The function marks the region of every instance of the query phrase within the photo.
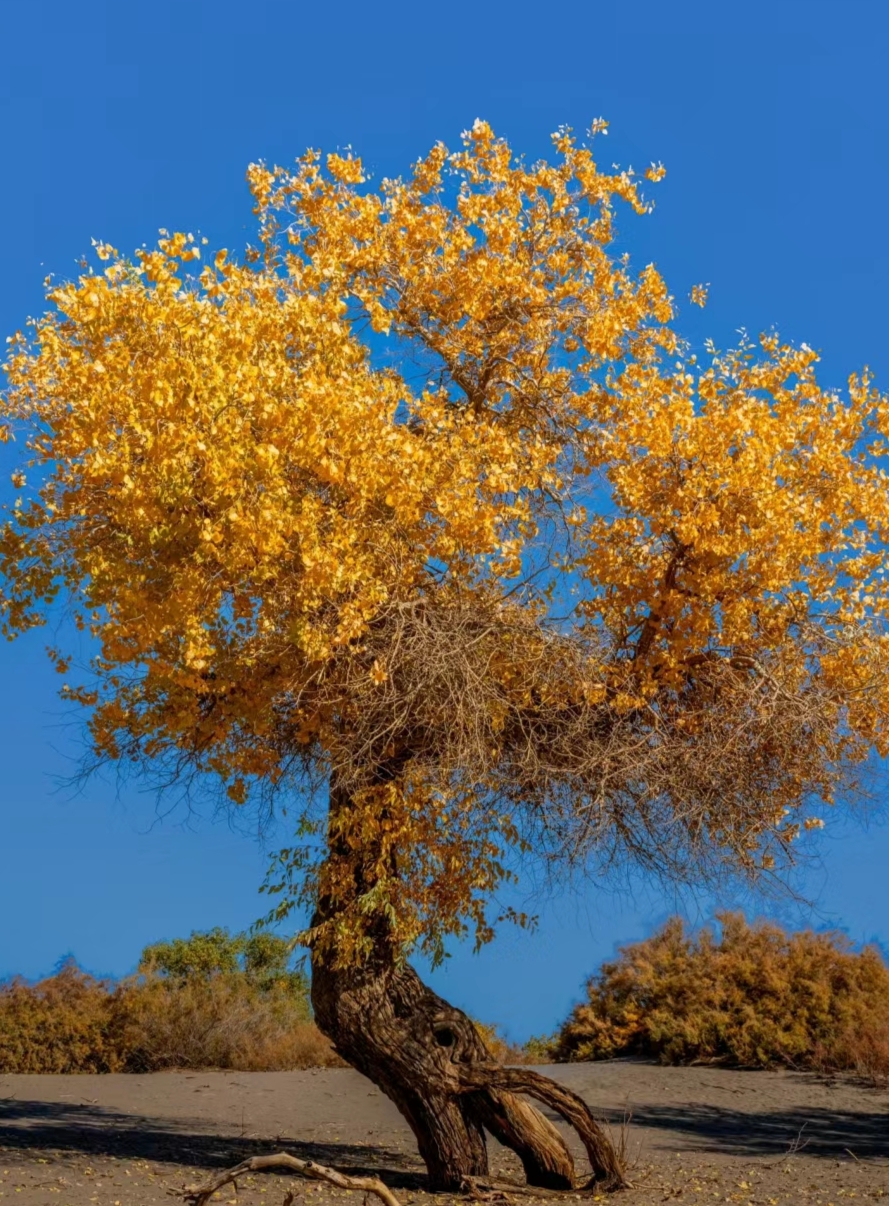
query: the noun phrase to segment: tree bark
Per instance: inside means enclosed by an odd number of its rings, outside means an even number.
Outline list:
[[[530,1104],[492,1084],[483,1083],[487,1072],[499,1072],[470,1019],[427,988],[409,966],[331,970],[324,962],[312,960],[312,1001],[317,1024],[333,1043],[340,1055],[390,1097],[411,1126],[434,1189],[459,1191],[470,1178],[487,1176],[488,1164],[484,1128],[520,1156],[530,1185],[559,1189],[574,1187],[574,1162],[564,1141],[554,1126]],[[467,1088],[466,1076],[471,1070],[477,1081]]]
[[[343,1058],[372,1081],[393,1101],[412,1128],[433,1189],[455,1192],[488,1173],[485,1130],[520,1156],[529,1185],[554,1189],[575,1188],[574,1161],[560,1132],[532,1105],[515,1094],[524,1093],[541,1099],[576,1128],[588,1151],[595,1184],[615,1189],[624,1184],[620,1163],[610,1143],[581,1098],[539,1074],[524,1073],[519,1080],[510,1081],[513,1071],[495,1063],[470,1018],[428,989],[410,966],[401,961],[387,938],[385,922],[381,921],[373,956],[359,966],[336,967],[312,949],[312,1003],[317,1024]],[[322,899],[312,925],[331,919],[336,910]],[[359,870],[356,874],[356,891],[368,890]],[[332,796],[330,808],[348,806]]]

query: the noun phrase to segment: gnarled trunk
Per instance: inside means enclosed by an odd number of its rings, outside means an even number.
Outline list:
[[[575,1187],[574,1161],[566,1144],[556,1127],[517,1092],[528,1094],[547,1103],[573,1126],[586,1146],[596,1184],[615,1189],[624,1184],[620,1161],[583,1100],[563,1086],[529,1070],[503,1068],[493,1060],[471,1020],[425,986],[412,968],[397,959],[382,921],[372,957],[358,966],[336,967],[312,950],[312,1002],[317,1024],[343,1058],[377,1085],[396,1105],[413,1130],[434,1190],[456,1191],[489,1172],[484,1130],[520,1156],[529,1185],[566,1190]],[[336,910],[322,900],[313,924],[330,920]],[[366,892],[368,886],[359,870],[355,887]],[[348,801],[332,798],[330,807],[343,808]]]
[[[491,1059],[471,1020],[428,989],[409,966],[370,967],[333,971],[323,962],[312,962],[312,1001],[318,1026],[333,1042],[338,1052],[393,1100],[412,1128],[434,1189],[458,1190],[470,1178],[488,1174],[484,1128],[520,1155],[530,1184],[565,1189],[573,1186],[573,1160],[559,1132],[538,1111],[511,1093],[483,1087],[467,1088],[462,1075],[472,1069],[476,1074],[491,1066]]]

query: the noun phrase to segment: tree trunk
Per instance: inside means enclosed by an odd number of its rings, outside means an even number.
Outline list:
[[[531,1105],[508,1092],[483,1087],[466,1090],[461,1073],[471,1068],[482,1074],[493,1062],[471,1020],[428,989],[409,966],[332,970],[322,962],[312,961],[312,1000],[317,1025],[332,1041],[340,1055],[372,1081],[393,1100],[412,1128],[434,1189],[459,1190],[469,1178],[483,1177],[489,1172],[483,1127],[520,1155],[529,1184],[564,1189],[574,1187],[573,1160],[558,1130]]]
[[[458,1191],[488,1172],[485,1130],[520,1156],[529,1185],[554,1189],[575,1188],[574,1162],[565,1141],[552,1123],[516,1092],[528,1094],[546,1102],[576,1129],[587,1149],[595,1184],[614,1189],[624,1184],[620,1162],[582,1098],[538,1073],[503,1068],[493,1061],[471,1019],[425,987],[413,969],[400,960],[386,936],[387,926],[381,919],[373,956],[359,966],[336,967],[312,949],[312,1003],[317,1024],[346,1061],[365,1075],[395,1103],[415,1135],[433,1190]],[[322,899],[312,925],[329,920],[337,911]],[[356,890],[368,890],[359,869],[356,873]],[[331,799],[332,810],[347,803]]]

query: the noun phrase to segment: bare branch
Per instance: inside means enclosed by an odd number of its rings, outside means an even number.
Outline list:
[[[278,1168],[283,1168],[307,1178],[326,1182],[342,1189],[374,1194],[387,1206],[401,1206],[399,1199],[380,1179],[373,1177],[354,1177],[311,1161],[306,1161],[284,1152],[253,1157],[221,1173],[212,1180],[201,1186],[186,1187],[179,1191],[171,1191],[174,1196],[181,1197],[192,1206],[204,1206],[220,1188],[249,1173],[265,1171]]]

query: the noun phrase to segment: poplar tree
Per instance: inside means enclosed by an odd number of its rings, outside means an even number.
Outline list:
[[[237,259],[177,232],[129,258],[102,242],[77,280],[48,284],[49,311],[11,339],[0,417],[25,448],[0,543],[3,618],[9,636],[44,622],[60,599],[95,647],[91,668],[75,682],[65,648],[49,651],[66,680],[63,695],[84,705],[97,758],[127,761],[176,781],[215,778],[237,809],[256,799],[287,806],[297,834],[270,878],[278,916],[308,908],[314,1015],[340,1054],[388,1094],[411,1125],[434,1187],[453,1190],[486,1171],[485,1129],[519,1154],[532,1185],[573,1186],[573,1159],[557,1131],[519,1092],[546,1102],[581,1133],[599,1184],[621,1184],[619,1159],[580,1098],[538,1073],[496,1065],[468,1017],[429,990],[406,960],[414,950],[439,959],[450,939],[490,940],[499,921],[525,919],[491,904],[523,853],[567,869],[631,864],[677,879],[781,871],[802,828],[820,825],[823,808],[846,799],[871,753],[887,753],[887,401],[862,373],[842,393],[818,383],[816,352],[770,334],[699,358],[676,332],[676,305],[654,265],[637,272],[614,247],[616,211],[648,211],[644,192],[664,171],[605,171],[568,129],[555,134],[553,161],[527,165],[481,121],[454,154],[439,144],[403,178],[369,182],[359,158],[308,152],[291,168],[249,167],[258,241]]]

